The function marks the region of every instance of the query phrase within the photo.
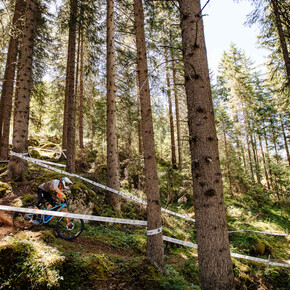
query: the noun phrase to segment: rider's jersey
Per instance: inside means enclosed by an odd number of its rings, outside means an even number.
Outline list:
[[[46,192],[52,193],[52,192],[56,191],[58,196],[60,199],[63,195],[60,189],[60,181],[56,179],[49,181],[41,184],[40,186],[39,184],[39,188]]]

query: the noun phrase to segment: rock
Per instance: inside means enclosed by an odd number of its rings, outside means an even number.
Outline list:
[[[37,150],[33,149],[30,151],[31,158],[32,157],[38,159],[42,156],[41,155]]]
[[[185,203],[187,202],[187,198],[185,195],[181,197],[178,199],[178,204]]]
[[[256,253],[262,255],[265,253],[265,248],[266,250],[265,244],[259,239],[258,239],[254,242],[253,246],[255,250]]]
[[[91,194],[89,190],[87,190],[83,184],[79,182],[76,182],[72,187],[72,193],[66,192],[66,194],[68,198],[68,207],[70,212],[82,214],[87,215],[92,215],[95,207],[95,205],[91,200]],[[84,220],[85,223],[89,221]]]

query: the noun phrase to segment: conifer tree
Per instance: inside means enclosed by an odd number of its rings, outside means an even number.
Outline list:
[[[70,10],[69,33],[68,45],[67,62],[66,80],[65,97],[65,103],[63,133],[63,149],[67,149],[67,171],[71,172],[75,172],[75,115],[76,111],[75,88],[75,68],[76,46],[76,32],[78,1],[76,0],[70,0]]]
[[[19,75],[18,93],[16,97],[17,101],[17,105],[15,111],[15,124],[13,134],[13,144],[12,151],[19,153],[27,153],[28,147],[28,132],[29,114],[31,90],[33,81],[32,72],[34,49],[34,42],[36,34],[37,24],[37,18],[40,18],[39,3],[37,0],[28,0],[26,5],[25,14],[25,21],[21,49],[21,57],[19,69],[20,70]],[[11,157],[8,164],[9,174],[12,178],[20,180],[24,179],[24,174],[27,168],[27,163],[18,157]]]
[[[197,235],[199,267],[202,289],[234,289],[233,271],[230,253],[227,224],[223,195],[222,178],[220,167],[217,137],[215,126],[214,114],[207,60],[203,28],[203,23],[201,13],[200,1],[184,0],[179,0],[181,17],[181,23],[185,76],[185,81],[188,109],[188,115],[190,146],[192,165],[192,172],[194,195],[194,203]]]
[[[18,47],[19,39],[21,28],[21,19],[20,19],[23,14],[24,4],[23,0],[17,0],[15,3],[13,20],[11,25],[10,38],[7,55],[4,78],[1,95],[0,118],[0,159],[6,160],[8,157],[8,150],[10,130],[10,126],[12,106],[12,100],[16,68]]]
[[[114,0],[108,0],[107,3],[107,183],[108,187],[118,190],[120,189],[119,180],[119,167],[118,148],[116,126],[116,97],[115,74],[115,54],[114,19]],[[107,198],[114,209],[119,212],[120,210],[120,197],[113,193],[107,192]]]
[[[134,0],[135,31],[136,35],[137,57],[137,61],[139,85],[141,109],[142,125],[142,135],[144,155],[145,173],[145,189],[147,196],[147,226],[148,230],[153,230],[161,228],[162,223],[161,218],[161,209],[159,185],[158,181],[156,157],[154,137],[152,117],[152,113],[148,75],[146,48],[144,25],[144,16],[142,0]],[[164,271],[164,254],[162,232],[152,235],[147,235],[147,259],[162,271]]]

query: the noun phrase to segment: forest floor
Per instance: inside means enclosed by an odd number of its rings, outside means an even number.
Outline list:
[[[0,289],[13,289],[10,287],[45,289],[176,289],[199,289],[198,263],[196,250],[179,246],[173,244],[165,243],[165,260],[168,274],[164,275],[160,273],[146,261],[146,236],[143,228],[134,226],[103,223],[86,223],[83,233],[76,240],[68,241],[59,238],[55,233],[55,224],[36,226],[32,230],[19,232],[12,225],[12,213],[1,211],[0,216]],[[244,260],[233,259],[235,278],[237,289],[290,289],[289,278],[289,268],[270,267],[266,265]],[[242,228],[242,224],[255,229],[267,228],[277,232],[289,227],[289,219],[287,214],[276,207],[255,208],[243,207],[242,201],[226,201],[228,210],[228,218],[230,231]],[[289,263],[290,253],[289,238],[281,237],[262,236],[250,233],[230,236],[233,251],[248,255],[254,255],[265,259],[270,254],[278,262]],[[0,205],[20,206],[29,199],[36,198],[36,190],[40,180],[47,177],[46,173],[32,167],[27,182],[12,182],[8,180],[4,170],[2,170],[0,187],[6,188],[6,192],[0,199]],[[191,225],[167,218],[164,221],[164,230],[166,235],[196,243],[194,231]],[[123,218],[145,219],[144,212],[140,214],[140,208],[125,204]],[[102,198],[97,205],[98,215],[112,216],[112,212]],[[170,225],[176,228],[170,229]]]

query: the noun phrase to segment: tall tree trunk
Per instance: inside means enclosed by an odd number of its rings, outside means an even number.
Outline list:
[[[118,190],[120,189],[119,178],[119,169],[118,146],[117,136],[116,119],[116,101],[115,70],[115,49],[114,26],[114,0],[107,0],[107,183],[108,187]],[[109,201],[111,205],[116,211],[120,212],[121,204],[120,196],[107,191],[106,196],[107,200]]]
[[[231,196],[233,196],[232,184],[232,180],[230,168],[230,160],[228,151],[227,136],[226,138],[225,127],[223,130],[224,140],[224,142],[226,157],[227,170],[228,176],[229,181],[230,191]]]
[[[244,121],[245,136],[246,136],[247,149],[249,161],[250,169],[252,180],[254,183],[255,181],[254,172],[253,168],[253,164],[251,152],[249,137],[248,126],[248,119],[246,113],[245,114],[244,104],[242,104],[242,110]]]
[[[283,30],[278,7],[278,1],[276,0],[271,0],[271,2],[275,18],[276,25],[278,32],[279,37],[283,55],[285,66],[286,71],[288,80],[288,86],[290,86],[290,60],[287,44]]]
[[[136,87],[137,101],[138,105],[137,109],[138,123],[138,144],[139,154],[142,155],[143,155],[143,150],[142,133],[142,128],[140,112],[140,96],[139,92],[138,77],[138,68],[136,68]]]
[[[83,103],[84,99],[84,37],[82,32],[81,34],[81,52],[80,58],[81,56],[80,65],[80,86],[79,99],[80,97],[79,106],[79,138],[80,148],[82,149],[84,148],[83,135],[84,128],[83,124],[84,114],[84,107]]]
[[[171,141],[171,154],[172,166],[175,170],[177,168],[176,163],[176,159],[175,140],[174,126],[173,117],[172,103],[171,94],[171,88],[169,71],[168,62],[168,52],[165,44],[164,54],[165,54],[166,71],[167,91],[168,100],[169,108],[169,117]]]
[[[76,43],[76,35],[77,13],[77,0],[70,0],[70,11],[69,34],[69,39],[67,65],[66,85],[67,107],[67,130],[66,134],[67,142],[67,168],[66,166],[68,172],[75,172],[75,122],[76,104],[74,87],[75,83],[75,65]]]
[[[236,132],[235,135],[238,136],[234,139],[236,139],[237,149],[241,151],[240,152],[242,156],[243,163],[245,171],[246,171],[247,166],[247,162],[246,161],[244,148],[241,136],[241,133],[239,129],[237,128],[235,128]],[[238,124],[239,124],[239,119],[237,115],[233,118],[235,119],[235,123]]]
[[[207,60],[202,18],[200,14],[201,12],[200,1],[184,0],[179,0],[180,6],[182,38],[183,51],[185,74],[185,81],[188,111],[189,136],[192,166],[194,197],[194,202],[198,249],[198,258],[202,289],[234,289],[234,283],[233,270],[230,252],[227,223],[223,196],[222,177],[220,166],[217,135],[215,125],[214,113]]]
[[[13,131],[14,133],[15,123],[15,118],[18,104],[18,100],[17,98],[19,94],[19,88],[20,78],[20,74],[21,68],[20,70],[21,60],[21,50],[19,50],[17,64],[16,84],[15,88],[14,97],[13,115]]]
[[[260,146],[261,153],[262,155],[262,159],[264,170],[265,177],[267,185],[268,190],[269,189],[271,188],[270,186],[268,173],[266,163],[265,156],[263,148],[262,140],[260,135],[258,135]]]
[[[280,113],[279,117],[280,115],[280,120],[282,132],[283,136],[285,149],[288,162],[288,163],[290,167],[290,158],[288,144],[286,135],[283,121],[282,116]]]
[[[269,149],[265,127],[263,127],[263,136],[265,141],[266,149],[266,159],[269,169],[269,179],[271,188],[274,189],[273,178],[273,173],[272,173],[269,155]]]
[[[21,50],[20,75],[20,79],[18,93],[16,97],[18,102],[15,113],[15,125],[13,135],[13,146],[12,150],[19,153],[26,153],[28,149],[28,132],[29,116],[30,98],[32,83],[32,69],[34,46],[34,42],[37,25],[38,9],[39,3],[35,0],[28,0],[25,13],[25,21],[22,42]],[[18,157],[11,157],[8,164],[9,174],[12,178],[19,180],[24,180],[24,174],[27,168],[27,163]]]
[[[175,65],[173,49],[171,48],[172,66],[172,71],[173,85],[175,101],[176,121],[177,136],[178,154],[178,161],[179,169],[182,169],[183,163],[182,157],[181,138],[181,131],[180,120],[179,101],[177,87],[176,73],[176,69]],[[170,40],[170,46],[172,47],[172,43]]]
[[[258,183],[261,184],[260,172],[259,161],[256,149],[256,141],[254,140],[255,136],[253,137],[252,133],[250,136],[250,140],[253,153],[254,160],[255,164],[255,168],[257,180]]]
[[[10,32],[11,35],[8,50],[4,78],[1,95],[0,120],[0,159],[8,159],[8,152],[10,129],[10,124],[12,108],[12,100],[15,75],[17,59],[18,43],[18,39],[20,31],[20,17],[22,16],[23,12],[24,5],[23,0],[17,0],[15,4],[13,21],[12,24],[12,29]]]
[[[80,63],[80,57],[81,35],[81,24],[79,23],[76,25],[78,26],[76,38],[77,47],[76,54],[76,63],[75,67],[76,71],[75,76],[75,86],[74,90],[75,94],[76,110],[76,121],[77,123],[77,118],[79,117],[77,113],[80,111],[76,109],[79,108],[79,81]]]
[[[159,185],[158,181],[156,156],[154,138],[151,103],[150,98],[150,93],[148,77],[148,73],[145,38],[144,23],[144,16],[142,0],[134,0],[135,31],[136,35],[137,55],[138,74],[141,106],[142,128],[145,172],[145,184],[147,196],[147,226],[148,230],[160,229],[162,225],[161,214],[161,209]],[[162,232],[152,235],[147,235],[147,258],[150,262],[158,267],[162,271],[164,271],[164,254]]]

